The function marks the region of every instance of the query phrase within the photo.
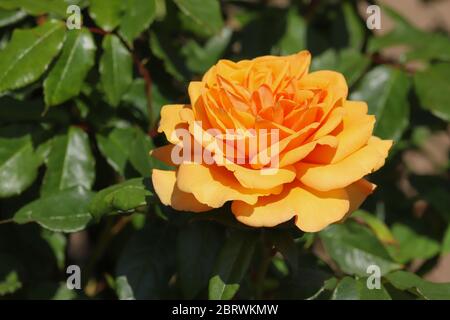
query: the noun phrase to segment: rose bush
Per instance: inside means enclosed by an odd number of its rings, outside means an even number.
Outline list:
[[[0,0],[0,300],[24,299],[450,299],[450,284],[431,281],[449,282],[447,263],[450,246],[448,171],[450,103],[448,99],[450,47],[447,33],[421,31],[388,7],[379,7],[398,26],[390,31],[381,18],[381,31],[367,29],[378,20],[366,12],[367,1],[118,0]],[[403,50],[393,57],[389,50],[400,45]],[[69,290],[79,280],[82,289]],[[443,1],[426,1],[427,7]],[[380,287],[373,291],[367,284]]]
[[[392,140],[382,140],[372,135],[376,117],[369,114],[366,102],[347,100],[348,88],[344,75],[333,71],[323,71],[309,72],[311,57],[309,52],[303,51],[296,54],[284,57],[267,56],[236,62],[221,60],[204,75],[202,81],[191,82],[189,86],[190,105],[167,105],[162,108],[159,132],[164,132],[169,142],[180,143],[176,131],[182,127],[190,131],[193,139],[204,148],[214,148],[213,143],[219,140],[215,147],[227,145],[240,139],[255,139],[260,131],[278,130],[279,138],[252,149],[245,143],[236,151],[237,146],[212,150],[214,164],[188,161],[180,164],[176,171],[153,170],[152,179],[155,190],[164,205],[169,205],[178,210],[201,212],[221,207],[228,201],[232,201],[231,211],[241,223],[256,227],[273,227],[294,217],[296,226],[306,232],[317,232],[330,224],[341,220],[356,209],[374,189],[375,185],[364,179],[366,175],[379,169],[384,163],[392,144]],[[276,173],[263,173],[269,164],[254,158],[272,147],[269,158],[277,157]],[[175,146],[153,150],[153,155],[163,161],[173,157]],[[237,155],[244,159],[244,164],[235,163]],[[218,130],[215,135],[206,133],[211,128]],[[196,123],[200,128],[196,132]]]

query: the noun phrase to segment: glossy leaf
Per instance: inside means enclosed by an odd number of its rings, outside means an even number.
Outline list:
[[[2,27],[10,25],[15,23],[25,18],[26,17],[26,13],[24,11],[20,10],[6,10],[0,9],[0,27]]]
[[[139,129],[135,129],[135,135],[134,140],[130,146],[130,151],[129,160],[132,165],[142,176],[147,177],[151,176],[151,171],[153,167],[153,163],[152,158],[150,155],[150,151],[154,148],[152,141],[149,136]]]
[[[369,226],[380,241],[385,244],[391,245],[398,244],[394,236],[388,226],[382,221],[375,216],[363,210],[358,210],[351,215],[358,220],[360,219]]]
[[[92,18],[96,23],[97,25],[106,31],[112,31],[120,24],[121,20],[122,13],[124,8],[124,0],[91,0],[91,4],[89,7],[89,13]]]
[[[44,90],[46,105],[51,106],[60,104],[76,96],[80,93],[85,78],[90,69],[94,66],[95,60],[95,55],[96,47],[91,34],[86,28],[79,30],[72,30],[68,32],[61,56],[52,70],[44,82]]]
[[[89,206],[89,211],[94,217],[99,218],[106,214],[124,213],[128,213],[133,211],[140,207],[147,206],[153,198],[153,194],[150,190],[150,185],[148,180],[140,178],[131,179],[119,184],[111,186],[98,192],[94,197]]]
[[[414,274],[404,271],[396,271],[385,276],[386,279],[395,287],[401,290],[407,290],[411,292],[420,297],[424,298],[428,300],[446,300],[450,299],[450,283],[433,283],[422,279],[418,276]]]
[[[428,259],[436,255],[440,252],[440,246],[438,242],[426,236],[418,234],[412,229],[405,225],[396,223],[392,227],[392,231],[395,238],[398,242],[397,246],[390,247],[389,251],[396,260],[401,263],[405,263],[409,262],[413,259]]]
[[[34,201],[20,209],[14,216],[14,221],[19,224],[32,222],[36,222],[43,227],[56,232],[75,232],[84,229],[90,221],[92,217],[88,211],[88,206],[93,194],[82,187],[75,187],[70,189],[66,189],[52,194]]]
[[[380,283],[380,288],[369,289],[366,278],[354,279],[350,277],[345,277],[340,280],[335,289],[332,296],[332,300],[391,300],[391,298],[384,286]]]
[[[223,236],[220,229],[213,224],[202,222],[193,222],[182,229],[178,237],[177,246],[177,254],[178,274],[182,291],[185,298],[190,299],[196,298],[200,291],[208,286],[208,281],[211,275],[213,266],[218,253],[223,242]]]
[[[130,150],[130,146],[134,143],[136,133],[135,129],[130,127],[125,128],[115,128],[110,131],[107,135],[102,135],[98,134],[97,139],[98,145],[101,152],[106,159],[109,165],[116,171],[124,177],[125,172],[125,168],[129,159]]]
[[[12,137],[0,136],[0,198],[9,197],[20,194],[31,185],[36,178],[38,173],[38,169],[40,162],[33,149],[33,145],[30,135],[19,137]]]
[[[47,164],[47,169],[41,189],[41,195],[46,196],[52,193],[76,186],[81,186],[89,190],[93,185],[95,178],[95,160],[92,154],[89,140],[87,134],[77,127],[70,127],[67,134],[56,137],[53,141]]]
[[[104,52],[101,58],[100,65],[101,84],[106,97],[107,102],[116,107],[120,102],[122,97],[128,89],[132,82],[132,59],[130,53],[117,36],[113,35],[107,35],[103,41],[103,48]]]
[[[144,1],[140,0],[127,0],[124,1],[126,5],[124,15],[121,20],[120,27],[120,32],[122,36],[126,39],[128,43],[132,43],[134,39],[138,37],[144,30],[148,29],[150,25],[155,18],[156,14],[156,0],[148,0]]]
[[[227,47],[231,39],[232,33],[230,29],[224,28],[221,32],[208,40],[204,47],[199,46],[197,42],[194,40],[189,41],[183,48],[183,53],[186,58],[186,63],[188,68],[192,71],[198,73],[203,73],[207,71],[220,58]]]
[[[320,237],[323,242],[328,253],[339,266],[341,270],[348,274],[363,276],[368,276],[367,269],[370,265],[379,265],[381,274],[385,274],[393,270],[399,269],[401,265],[393,261],[386,250],[374,235],[370,231],[370,230],[351,221],[343,225],[333,225],[320,232]]]
[[[5,49],[0,52],[0,92],[20,88],[30,84],[38,79],[46,70],[53,59],[59,52],[62,46],[65,36],[65,27],[62,22],[50,21],[42,25],[33,29],[19,30],[15,30],[11,40]]]
[[[41,0],[37,1],[33,0],[0,0],[0,8],[9,9],[7,10],[16,9],[22,9],[31,14],[35,15],[39,15],[49,13],[54,13],[60,16],[65,16],[69,1],[53,0]]]
[[[450,121],[450,100],[449,95],[444,93],[450,91],[450,81],[448,75],[450,71],[450,63],[440,63],[432,66],[426,70],[415,74],[414,78],[414,82],[416,93],[420,101],[422,107],[445,121]]]
[[[183,13],[193,19],[197,23],[205,29],[209,34],[213,34],[218,32],[222,29],[223,25],[223,21],[221,12],[220,8],[220,4],[218,0],[211,0],[207,1],[199,0],[174,0],[174,1]]]
[[[241,281],[248,269],[255,247],[256,239],[254,234],[250,233],[245,233],[241,231],[235,231],[230,236],[223,246],[215,263],[212,275],[209,282],[209,299],[216,300],[231,300],[239,289]]]
[[[377,120],[374,130],[374,134],[382,138],[398,140],[409,123],[409,111],[408,94],[410,86],[410,81],[407,75],[402,71],[385,66],[378,66],[365,75],[356,89],[350,97],[353,100],[358,100],[367,101],[369,108],[369,114],[374,114]]]

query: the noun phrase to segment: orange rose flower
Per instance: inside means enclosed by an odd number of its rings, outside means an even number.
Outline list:
[[[189,86],[190,105],[167,105],[162,108],[159,132],[164,132],[171,144],[153,151],[154,157],[176,166],[176,171],[153,170],[152,177],[154,188],[162,203],[181,211],[202,212],[223,206],[226,202],[231,201],[231,209],[238,221],[253,227],[271,227],[295,218],[295,224],[303,231],[316,232],[333,223],[340,221],[357,208],[376,187],[363,178],[383,166],[392,142],[372,136],[375,117],[367,114],[368,108],[365,102],[347,100],[348,87],[342,74],[331,71],[320,71],[309,73],[310,53],[304,50],[297,54],[283,57],[267,56],[236,62],[221,60],[206,73],[201,81],[191,82]],[[183,161],[173,161],[177,158]]]

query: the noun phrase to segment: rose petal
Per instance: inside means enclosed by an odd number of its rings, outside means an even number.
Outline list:
[[[181,124],[188,123],[180,118],[180,111],[184,109],[188,109],[190,110],[189,106],[181,104],[177,105],[166,105],[162,107],[161,112],[161,120],[159,125],[158,132],[164,132],[165,135],[168,141],[175,144],[179,142],[177,135],[176,136],[175,131]]]
[[[166,205],[170,206],[176,210],[184,211],[199,212],[203,212],[208,211],[212,209],[206,205],[201,203],[191,194],[183,192],[177,187],[176,182],[176,171],[167,171],[155,169],[152,172],[152,180],[155,191],[162,203]]]
[[[349,207],[349,202],[347,193],[344,189],[340,189],[326,192],[321,192],[313,190],[302,185],[297,181],[285,187],[281,194],[261,197],[255,205],[250,205],[241,201],[234,201],[232,204],[232,211],[239,221],[250,226],[259,227],[263,226],[272,227],[287,221],[296,216],[296,225],[302,230],[308,232],[314,232],[319,231],[330,224],[338,221],[343,218],[348,211]]]
[[[218,208],[224,205],[226,201],[235,200],[240,200],[252,204],[256,203],[259,196],[280,193],[282,190],[282,186],[280,186],[266,190],[260,189],[252,189],[244,188],[227,169],[214,166],[207,166],[202,164],[192,163],[185,163],[180,165],[177,174],[177,184],[180,190],[188,193],[192,193],[198,201],[214,208]]]
[[[382,140],[376,137],[372,137],[366,146],[355,152],[346,158],[334,164],[324,165],[305,163],[299,163],[295,165],[297,170],[297,178],[304,184],[316,190],[325,191],[336,189],[343,188],[360,179],[370,173],[379,169],[384,163],[390,149],[392,145],[392,141],[388,140]]]
[[[296,175],[295,167],[291,166],[287,166],[282,168],[277,168],[262,170],[256,170],[244,167],[226,159],[215,156],[216,163],[220,166],[223,166],[233,173],[240,184],[244,187],[254,189],[271,189],[284,184],[292,182],[295,179]]]

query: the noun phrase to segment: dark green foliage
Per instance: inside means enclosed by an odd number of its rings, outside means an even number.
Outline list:
[[[449,154],[437,156],[435,151],[443,147],[439,141],[430,146],[433,137],[448,136],[450,113],[450,44],[448,35],[418,30],[390,8],[383,8],[397,25],[393,31],[380,37],[375,36],[358,13],[356,1],[294,1],[288,6],[270,5],[271,1],[168,0],[70,0],[0,0],[0,299],[20,298],[29,299],[155,299],[172,298],[231,299],[278,298],[301,299],[450,299],[450,284],[433,284],[422,277],[437,265],[439,257],[450,253]],[[283,55],[306,49],[313,53],[312,70],[330,69],[343,73],[349,85],[351,99],[368,101],[369,113],[376,115],[375,135],[396,141],[385,167],[372,178],[379,188],[353,217],[341,224],[331,226],[317,234],[303,234],[290,222],[272,229],[251,229],[237,222],[231,214],[229,206],[201,215],[175,211],[160,204],[154,192],[150,176],[152,169],[165,166],[149,157],[150,150],[167,142],[156,131],[161,106],[168,103],[188,103],[187,83],[198,78],[221,58],[236,60],[270,54]],[[83,290],[72,291],[66,288],[66,266],[81,265]],[[68,30],[66,24],[68,3],[80,5],[83,24],[81,30]],[[395,61],[383,58],[383,50],[401,44],[409,49]],[[369,290],[370,265],[380,266],[380,289]],[[418,154],[431,162],[432,170],[419,171],[409,159]],[[420,61],[421,69],[410,68],[409,61]],[[417,274],[407,272],[413,264]]]

